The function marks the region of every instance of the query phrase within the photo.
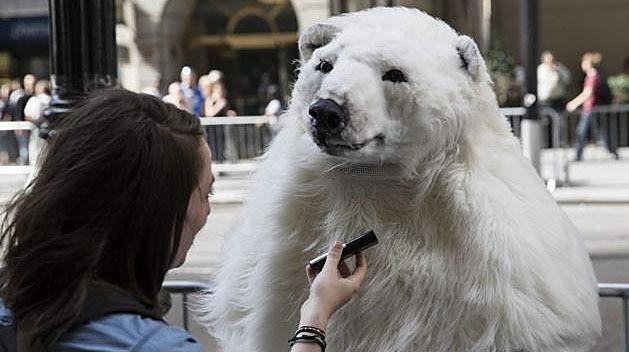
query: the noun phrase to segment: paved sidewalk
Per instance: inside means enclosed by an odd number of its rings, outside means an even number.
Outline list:
[[[558,184],[557,188],[552,192],[559,204],[629,204],[629,148],[620,148],[621,160],[614,160],[602,147],[590,146],[585,150],[583,162],[572,162],[568,164],[568,176],[569,184],[565,185]],[[543,164],[542,173],[547,180],[552,173],[553,167],[552,162],[554,157],[553,153],[562,154],[558,159],[569,160],[573,158],[574,153],[571,149],[557,152],[545,151],[542,156]],[[563,180],[563,171],[558,179]]]
[[[556,175],[557,181],[555,188],[551,190],[559,204],[581,204],[585,203],[600,204],[629,204],[629,148],[623,148],[619,149],[621,160],[614,160],[603,148],[591,145],[584,151],[584,161],[578,162],[570,162],[574,157],[574,151],[566,149],[558,150],[543,150],[542,155],[542,176],[547,180]],[[227,166],[220,169],[225,177],[217,177],[215,197],[213,199],[213,203],[240,203],[245,199],[250,183],[249,177],[255,168],[255,163],[251,162],[235,168]],[[563,184],[563,180],[568,180],[568,184]]]
[[[557,185],[552,193],[560,204],[581,204],[585,203],[600,204],[629,204],[629,148],[620,148],[621,160],[617,161],[607,154],[603,148],[589,145],[584,154],[584,161],[576,163],[571,162],[565,167],[567,161],[573,158],[574,152],[566,149],[560,150],[545,150],[542,154],[542,174],[545,179],[550,179],[557,175]],[[220,174],[215,185],[214,203],[235,204],[242,203],[250,186],[250,174],[255,170],[255,162],[248,162],[241,164],[228,164],[215,167]],[[5,204],[13,194],[23,186],[26,179],[24,175],[0,175],[0,204]],[[567,168],[569,184],[565,185],[560,181],[565,180],[565,172]]]
[[[584,161],[568,165],[570,185],[560,185],[554,189],[553,194],[583,235],[590,254],[599,257],[629,257],[629,148],[621,149],[621,160],[615,161],[600,147],[590,146],[586,149]],[[232,229],[240,214],[242,203],[251,185],[250,176],[256,164],[249,163],[246,167],[241,166],[234,168],[226,167],[216,168],[222,173],[217,178],[213,200],[213,212],[211,226],[206,226],[196,243],[185,266],[173,272],[181,278],[196,278],[207,275],[212,272],[222,244],[222,237]],[[24,185],[25,177],[20,175],[0,175],[0,204],[6,204],[12,195]],[[557,169],[564,170],[561,164],[559,168],[553,167],[553,161],[568,160],[572,155],[572,150],[553,151],[545,150],[542,156],[543,164],[542,173],[547,180]]]

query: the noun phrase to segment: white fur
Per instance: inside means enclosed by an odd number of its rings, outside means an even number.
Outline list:
[[[327,23],[341,30],[328,44],[316,49],[302,65],[284,127],[257,170],[242,221],[236,231],[227,236],[213,294],[207,297],[204,319],[227,352],[246,351],[278,352],[288,350],[286,342],[298,324],[299,308],[309,292],[304,267],[308,260],[325,251],[332,239],[348,240],[367,228],[375,230],[381,243],[367,251],[368,275],[358,295],[334,315],[328,330],[328,351],[386,352],[391,351],[452,352],[488,351],[573,352],[588,351],[600,334],[596,279],[579,234],[524,157],[496,103],[482,58],[467,46],[464,50],[475,66],[473,76],[462,67],[456,48],[464,39],[444,23],[418,11],[405,9],[375,9],[330,19]],[[383,132],[384,142],[371,142],[361,150],[330,156],[315,145],[309,131],[308,105],[318,98],[334,99],[350,111],[350,122],[341,139],[355,144]],[[347,162],[371,164],[381,168],[388,178],[353,177],[336,167]],[[391,68],[400,68],[408,78],[408,83],[385,82],[380,77]],[[313,69],[322,58],[331,61],[335,68],[326,75]]]

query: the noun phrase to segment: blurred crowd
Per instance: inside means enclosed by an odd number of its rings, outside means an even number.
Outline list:
[[[624,62],[623,72],[608,78],[600,67],[604,56],[596,52],[584,53],[581,62],[583,84],[576,83],[571,73],[555,56],[551,51],[543,51],[537,71],[538,85],[538,101],[541,106],[551,108],[560,113],[579,109],[582,113],[577,131],[577,160],[581,159],[586,134],[593,133],[600,141],[606,139],[591,114],[593,106],[614,103],[629,103],[629,56]],[[206,74],[199,76],[190,66],[184,66],[180,72],[180,80],[169,83],[167,94],[162,97],[157,86],[145,88],[142,92],[160,97],[165,101],[200,117],[234,117],[238,114],[228,97],[224,74],[219,70],[211,70]],[[267,74],[258,90],[258,100],[261,104],[260,111],[266,118],[264,123],[259,123],[254,126],[211,125],[205,126],[214,161],[234,161],[242,156],[235,144],[239,134],[249,134],[244,128],[253,128],[255,133],[261,137],[265,146],[281,127],[280,115],[287,106],[277,84],[272,84]],[[2,121],[29,121],[38,124],[51,100],[49,81],[27,73],[21,80],[12,80],[0,85],[0,117]],[[0,165],[16,164],[26,165],[35,158],[33,154],[38,150],[39,138],[31,135],[31,131],[26,129],[0,130]],[[517,67],[513,74],[515,82],[523,81],[523,70]],[[607,143],[610,153],[617,157],[616,149]],[[574,97],[574,86],[582,87]]]
[[[180,80],[172,82],[168,85],[168,93],[161,98],[165,101],[198,116],[205,117],[233,117],[238,115],[228,98],[224,75],[222,71],[218,70],[211,70],[207,74],[197,77],[197,73],[189,66],[185,66],[181,69],[180,76]],[[265,101],[264,115],[271,117],[271,123],[277,121],[277,118],[284,107],[283,99],[281,98],[278,86],[275,84],[264,84],[260,89],[261,100]],[[148,87],[143,90],[144,93],[160,96],[156,87]]]
[[[184,66],[180,73],[180,81],[171,82],[168,86],[168,94],[163,96],[163,100],[189,112],[197,116],[209,118],[220,117],[234,117],[238,115],[228,98],[224,74],[219,70],[213,70],[197,78],[197,74],[190,66]],[[212,151],[213,160],[220,162],[225,161],[234,161],[239,157],[235,141],[243,126],[208,125],[206,129],[209,144]],[[279,120],[281,112],[286,108],[277,85],[273,84],[267,84],[263,86],[262,98],[265,102],[263,113],[266,118],[267,124],[259,123],[255,125],[256,132],[262,136],[265,145],[277,133],[281,125]],[[143,92],[159,96],[157,89],[147,87]]]
[[[21,81],[19,80],[13,80],[0,86],[0,117],[2,121],[30,121],[36,124],[40,121],[46,108],[50,103],[51,98],[50,93],[50,84],[48,80],[43,79],[39,80],[33,74],[26,74]],[[0,165],[6,165],[13,163],[20,165],[27,165],[30,159],[34,159],[33,155],[29,155],[29,151],[34,152],[39,149],[31,145],[38,143],[38,137],[31,135],[31,130],[21,129],[16,130],[4,130],[0,131]]]
[[[224,73],[218,70],[212,70],[198,78],[196,73],[190,66],[184,66],[180,73],[180,80],[169,84],[167,94],[162,97],[157,86],[143,89],[144,93],[157,96],[181,109],[200,117],[236,117],[237,113],[228,99]],[[265,115],[267,123],[259,123],[254,126],[234,126],[210,125],[205,128],[214,161],[236,161],[242,154],[235,144],[239,134],[248,133],[242,129],[254,129],[253,133],[261,136],[265,146],[279,129],[279,117],[285,106],[277,85],[268,84],[263,87],[264,91],[259,100],[264,103],[260,110]],[[0,118],[4,121],[31,121],[37,125],[51,101],[50,84],[48,80],[40,79],[31,74],[27,74],[20,80],[12,80],[0,86]],[[39,150],[40,138],[26,129],[0,130],[0,165],[27,165],[30,160],[35,160],[35,153]],[[245,145],[244,149],[251,149],[249,145]]]

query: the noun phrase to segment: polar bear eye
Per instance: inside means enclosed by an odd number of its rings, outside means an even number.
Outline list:
[[[407,82],[407,80],[404,74],[398,69],[393,69],[388,71],[383,75],[382,80],[385,81],[390,81],[395,83],[402,82]]]
[[[323,60],[316,66],[316,70],[320,71],[324,73],[328,73],[329,72],[333,69],[333,65],[330,62]]]

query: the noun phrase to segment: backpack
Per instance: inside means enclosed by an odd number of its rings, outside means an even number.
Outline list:
[[[594,105],[610,105],[613,101],[613,95],[611,90],[607,82],[607,77],[599,72],[599,75],[596,86],[595,95]]]
[[[119,289],[100,285],[91,285],[88,290],[85,302],[74,325],[70,329],[84,324],[88,322],[109,314],[120,313],[130,313],[139,315],[157,320],[163,320],[162,313],[155,309],[150,309]],[[0,352],[24,352],[18,349],[18,332],[15,324],[0,326]]]

